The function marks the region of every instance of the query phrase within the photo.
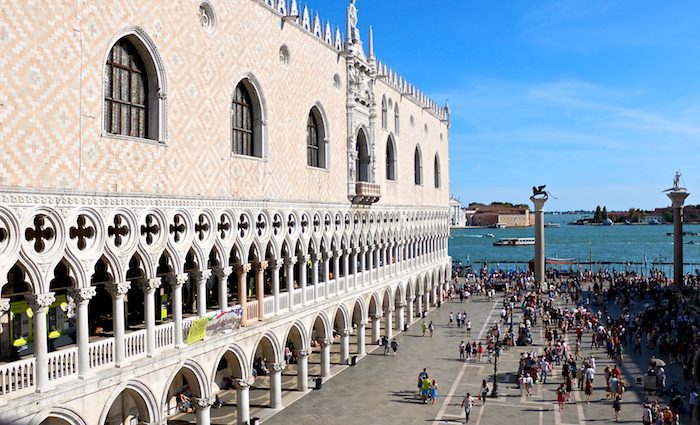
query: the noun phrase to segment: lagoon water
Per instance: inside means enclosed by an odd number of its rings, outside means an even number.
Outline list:
[[[646,258],[646,268],[660,262],[673,263],[673,237],[666,234],[673,231],[673,225],[624,225],[604,226],[579,226],[565,224],[583,217],[579,215],[558,214],[545,214],[545,223],[561,223],[561,228],[545,228],[545,253],[547,258],[573,258],[588,267],[589,255],[594,263],[602,261],[644,263]],[[500,267],[509,268],[518,267],[507,263],[527,261],[534,258],[534,246],[509,247],[505,246],[497,247],[492,243],[500,238],[523,237],[534,237],[534,226],[529,228],[483,229],[452,229],[449,244],[449,253],[454,261],[469,262],[476,266],[486,261],[492,267],[499,263]],[[686,271],[700,269],[700,236],[684,236],[684,263],[697,263],[685,266]],[[686,224],[683,231],[700,232],[700,224]],[[671,272],[672,265],[660,266],[667,274]],[[646,269],[643,265],[628,266],[638,271]],[[608,268],[623,269],[624,265],[608,266]],[[480,236],[491,233],[494,238]],[[694,244],[687,244],[693,240]]]

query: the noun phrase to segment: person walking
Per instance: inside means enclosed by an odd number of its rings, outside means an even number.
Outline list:
[[[461,405],[464,409],[465,415],[465,423],[468,423],[471,411],[474,404],[474,400],[470,393],[466,393],[466,395],[462,401]]]
[[[381,344],[383,348],[384,356],[389,355],[390,352],[389,341],[388,337],[384,335],[384,336],[381,337]]]
[[[467,336],[471,336],[471,333],[472,325],[470,320],[467,320],[466,322]]]
[[[424,337],[425,337],[428,327],[424,321],[423,321],[421,325],[422,335]]]
[[[399,345],[398,340],[397,342],[396,338],[392,338],[390,345],[392,351],[392,355],[395,356],[397,352]]]
[[[428,374],[426,368],[424,368],[422,372],[419,373],[417,383],[418,391],[418,395],[421,396],[422,392],[422,386],[423,380],[427,378]]]
[[[590,400],[592,395],[592,384],[591,380],[587,379],[585,381],[585,390],[584,390],[586,397],[587,404],[590,404]]]
[[[533,383],[533,379],[528,372],[523,379],[523,383],[526,391],[527,396],[531,396],[531,391]]]
[[[431,320],[428,326],[428,328],[430,333],[430,337],[433,337],[434,329],[435,331],[435,326]]]
[[[423,380],[421,386],[421,392],[423,403],[426,404],[428,399],[431,395],[431,389],[432,383],[428,376],[426,374],[426,376]]]
[[[651,405],[647,404],[644,404],[643,408],[642,423],[644,425],[652,425],[653,417],[652,411],[651,409]]]
[[[454,317],[452,312],[450,312],[449,315],[449,321],[448,326],[451,327],[453,326]]]
[[[562,383],[557,390],[557,400],[559,407],[559,411],[563,410],[565,402],[566,402],[566,391],[564,387],[564,384]]]
[[[465,341],[461,341],[459,345],[459,354],[460,360],[465,361],[466,359],[465,353],[466,351],[466,346],[464,342]]]
[[[436,380],[434,379],[433,379],[431,387],[431,400],[432,400],[431,404],[434,405],[438,395],[438,385]]]
[[[620,412],[622,403],[621,402],[621,397],[619,394],[615,399],[612,406],[614,410],[614,414],[615,422],[618,422],[619,412]]]
[[[481,384],[480,393],[478,397],[482,402],[482,405],[485,405],[486,399],[489,392],[489,389],[485,379],[483,379]]]

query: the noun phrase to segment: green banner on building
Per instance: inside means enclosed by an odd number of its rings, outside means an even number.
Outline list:
[[[209,319],[205,317],[194,321],[188,333],[186,343],[191,344],[204,339],[206,335],[206,330]]]

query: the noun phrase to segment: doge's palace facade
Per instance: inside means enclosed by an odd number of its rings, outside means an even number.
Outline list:
[[[75,1],[1,3],[0,14],[16,18],[0,21],[0,140],[3,148],[0,181],[0,424],[164,424],[176,418],[209,425],[216,414],[230,415],[226,423],[249,423],[251,401],[261,410],[282,408],[285,400],[308,391],[311,378],[326,379],[361,358],[384,335],[390,338],[441,301],[452,269],[447,251],[449,191],[449,107],[439,106],[375,57],[371,28],[363,41],[355,0],[350,1],[343,31],[294,0]],[[219,399],[225,406],[212,410]]]

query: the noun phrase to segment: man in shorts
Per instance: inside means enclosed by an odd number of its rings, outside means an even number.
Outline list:
[[[467,393],[462,402],[461,405],[464,409],[465,414],[466,418],[465,423],[469,423],[469,417],[472,410],[472,408],[474,404],[474,400],[470,393]]]

